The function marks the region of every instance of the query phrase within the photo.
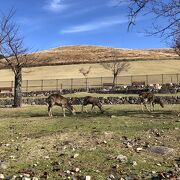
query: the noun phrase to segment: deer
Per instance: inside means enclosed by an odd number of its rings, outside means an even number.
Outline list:
[[[91,112],[96,105],[100,110],[102,114],[103,113],[102,106],[102,104],[101,104],[99,99],[97,97],[88,96],[84,97],[84,99],[82,105],[82,111],[80,112],[83,112],[84,108],[85,107],[89,104],[92,104],[91,110]],[[86,111],[87,113],[87,110]]]
[[[155,96],[154,93],[150,92],[143,92],[139,94],[140,99],[142,107],[142,111],[144,112],[143,106],[144,107],[150,112],[151,110],[147,107],[147,103],[150,103],[150,107],[153,107],[153,112],[154,110],[154,106],[155,104],[159,104],[163,109],[164,107],[164,105],[161,99],[160,98]]]
[[[67,108],[73,115],[77,114],[75,112],[75,110],[72,105],[68,99],[64,97],[59,94],[51,94],[46,100],[46,102],[48,106],[48,114],[51,118],[52,116],[52,108],[54,105],[61,106],[62,108],[64,118],[65,116],[66,118],[65,111]]]

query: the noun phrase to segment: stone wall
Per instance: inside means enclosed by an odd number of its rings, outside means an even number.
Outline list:
[[[162,88],[158,88],[155,86],[121,86],[113,88],[109,87],[99,88],[89,88],[88,91],[90,93],[111,94],[139,94],[140,92],[151,91],[155,93],[168,94],[173,94],[179,92],[180,92],[180,85],[175,84],[173,85],[168,84],[164,84],[160,86]],[[65,94],[69,94],[79,92],[87,92],[87,89],[85,88],[81,88],[77,89],[65,89],[59,90],[43,91],[39,91],[23,92],[22,95],[24,97],[34,97],[43,96],[47,96],[53,93],[61,93],[62,95]],[[2,98],[13,97],[13,93],[0,93],[0,98]]]
[[[140,103],[140,101],[139,97],[136,97],[130,96],[128,97],[99,97],[100,101],[104,104],[138,104]],[[43,98],[38,97],[40,98],[24,98],[23,100],[23,104],[34,105],[46,105],[45,98],[41,97]],[[162,99],[165,104],[180,104],[180,96],[157,96],[160,97]],[[8,107],[12,105],[13,103],[13,99],[0,99],[0,106],[3,107]],[[72,104],[77,105],[81,104],[81,103],[83,100],[83,98],[78,98],[74,97],[70,99],[72,103]]]

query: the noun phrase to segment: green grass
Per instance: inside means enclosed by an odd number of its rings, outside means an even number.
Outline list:
[[[63,118],[61,109],[58,107],[53,107],[53,118],[47,116],[47,106],[25,106],[20,109],[0,109],[0,159],[8,163],[10,168],[0,171],[6,175],[18,174],[17,172],[22,169],[31,167],[35,168],[36,176],[40,177],[45,170],[49,173],[50,179],[59,179],[58,172],[52,171],[52,162],[60,162],[61,172],[78,168],[81,170],[80,175],[90,175],[93,179],[102,180],[106,179],[111,173],[117,177],[129,175],[139,177],[140,180],[147,172],[156,171],[162,171],[172,169],[175,159],[179,156],[180,149],[178,144],[179,134],[177,127],[180,127],[178,120],[180,119],[178,116],[180,105],[168,105],[163,109],[157,106],[156,111],[151,113],[145,112],[141,112],[139,105],[119,105],[115,106],[104,106],[105,113],[101,114],[96,108],[93,112],[84,113],[80,113],[81,106],[76,106],[77,115],[73,116],[67,112],[67,117]],[[122,135],[132,139],[141,138],[140,143],[147,142],[151,145],[163,145],[174,148],[174,153],[167,156],[162,156],[154,154],[144,150],[140,153],[136,153],[133,149],[125,147],[121,139]],[[120,163],[115,158],[120,154],[127,156],[128,160],[126,163]],[[152,132],[153,128],[160,132],[161,137],[156,137]],[[137,166],[133,167],[131,162],[136,160]],[[76,158],[71,158],[76,153],[80,155]],[[11,155],[15,156],[15,160],[10,158]],[[37,167],[33,167],[33,164],[38,164]],[[158,162],[162,166],[156,166]],[[116,169],[111,167],[118,165]],[[49,155],[49,159],[44,158]],[[9,147],[5,145],[10,144]]]

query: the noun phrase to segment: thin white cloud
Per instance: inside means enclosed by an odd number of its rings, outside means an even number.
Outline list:
[[[86,32],[96,30],[103,28],[105,28],[113,26],[119,24],[126,23],[128,21],[127,18],[122,18],[118,16],[113,17],[104,19],[91,22],[80,25],[70,27],[66,29],[59,31],[64,34],[67,33],[73,33]]]
[[[43,8],[50,11],[55,12],[60,12],[70,7],[69,6],[69,5],[64,4],[62,0],[48,0],[47,3]]]
[[[117,7],[127,5],[129,2],[129,0],[110,0],[107,2],[107,6],[112,7]]]

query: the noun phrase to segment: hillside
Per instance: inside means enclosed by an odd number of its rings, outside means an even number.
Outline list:
[[[172,49],[149,49],[143,50],[125,49],[113,48],[97,46],[66,46],[62,47],[46,50],[36,53],[37,56],[38,54],[38,61],[34,62],[34,65],[48,65],[67,64],[88,63],[93,63],[118,60],[164,60],[179,59],[178,55],[176,55]]]
[[[122,60],[128,60],[132,61],[141,60],[175,60],[180,59],[178,55],[174,53],[173,49],[126,49],[114,48],[98,46],[87,46],[83,45],[85,46],[64,46],[47,50],[40,51],[32,54],[34,55],[36,60],[26,65],[29,66],[37,66],[58,65],[74,64],[91,63],[96,63],[113,61]],[[5,67],[3,61],[5,60],[1,59],[1,62],[0,67],[3,68]]]

